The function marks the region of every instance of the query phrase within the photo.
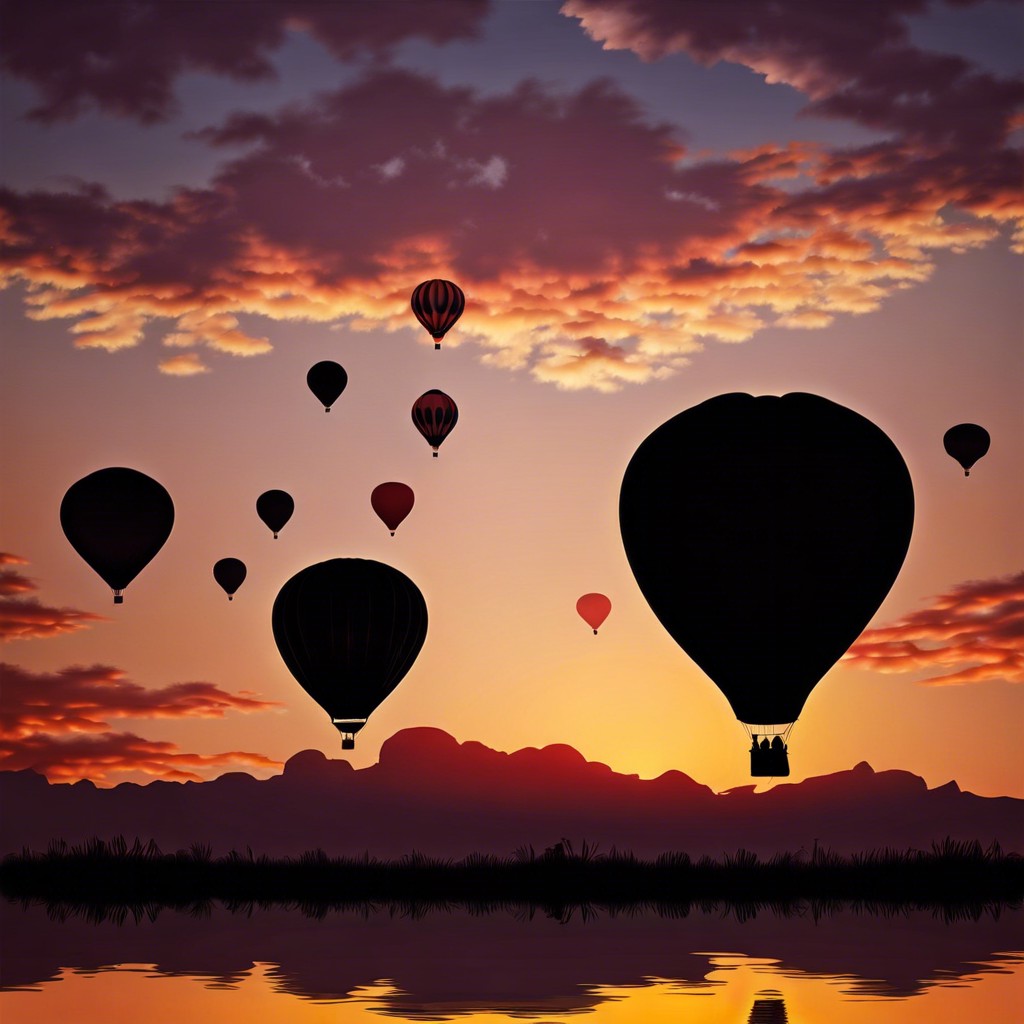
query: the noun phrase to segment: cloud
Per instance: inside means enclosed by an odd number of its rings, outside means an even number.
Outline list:
[[[893,293],[929,279],[936,250],[964,251],[991,243],[1007,225],[1024,221],[1020,156],[1005,143],[1024,84],[981,74],[961,59],[925,54],[910,46],[904,18],[920,4],[874,5],[852,25],[846,4],[823,2],[809,19],[805,3],[663,4],[634,0],[570,0],[561,8],[606,46],[627,46],[649,59],[679,51],[701,61],[732,60],[807,92],[809,113],[864,122],[885,137],[873,145],[845,150],[792,141],[714,157],[688,155],[676,127],[651,123],[636,101],[607,81],[564,93],[528,80],[506,94],[488,95],[380,65],[341,89],[271,113],[237,113],[194,137],[227,155],[207,189],[180,189],[163,202],[117,201],[97,185],[80,184],[64,192],[0,192],[1,281],[22,283],[29,318],[68,320],[77,346],[115,351],[164,330],[163,345],[187,350],[162,359],[161,372],[184,377],[209,369],[201,349],[250,357],[270,350],[270,342],[251,326],[255,317],[325,323],[360,332],[409,330],[423,345],[431,342],[409,316],[409,294],[421,279],[449,276],[467,292],[467,310],[446,343],[476,343],[491,366],[521,368],[560,387],[608,390],[673,374],[709,342],[742,343],[768,326],[820,330],[840,316],[873,312]]]
[[[44,122],[71,119],[91,108],[149,123],[165,120],[175,112],[174,83],[185,72],[203,72],[249,82],[277,77],[270,56],[284,44],[290,31],[308,33],[340,60],[351,60],[366,54],[383,56],[405,39],[420,38],[438,44],[475,36],[487,11],[487,0],[423,0],[402,4],[400,12],[384,3],[325,3],[321,0],[263,0],[245,5],[243,17],[236,5],[219,3],[177,3],[160,0],[96,3],[70,3],[66,0],[3,0],[0,61],[7,72],[33,83],[43,100],[28,116]]]
[[[260,754],[236,751],[207,755],[184,752],[174,743],[144,739],[132,733],[116,733],[110,730],[110,719],[144,719],[223,718],[228,711],[257,712],[281,707],[277,702],[261,700],[249,690],[231,694],[208,682],[187,682],[149,689],[127,679],[121,670],[106,665],[75,666],[51,673],[36,673],[8,664],[0,664],[4,682],[0,695],[0,770],[35,768],[56,782],[86,777],[98,782],[107,781],[112,773],[137,772],[168,779],[199,779],[195,771],[229,766],[276,767],[280,764]]]
[[[3,663],[4,685],[0,700],[0,735],[10,739],[21,739],[38,732],[57,734],[105,732],[111,718],[223,718],[227,711],[255,712],[280,707],[279,703],[261,700],[247,690],[233,695],[208,682],[182,682],[159,688],[146,688],[127,679],[123,671],[110,666],[96,665],[90,667],[74,666],[52,673],[36,673]]]
[[[148,740],[130,733],[108,733],[97,735],[83,735],[70,738],[58,738],[44,734],[35,734],[15,743],[0,737],[0,770],[32,769],[45,775],[53,783],[71,782],[86,778],[97,783],[115,784],[124,773],[138,773],[168,781],[201,781],[212,776],[214,770],[272,769],[281,767],[282,763],[256,753],[235,751],[206,755],[184,752],[174,743]]]
[[[58,608],[42,605],[37,599],[23,596],[38,589],[35,581],[14,569],[2,568],[0,572],[0,641],[5,642],[20,639],[46,638],[86,628],[91,621],[106,621],[104,616],[69,608]],[[0,566],[28,564],[26,560],[12,554],[0,552]]]
[[[185,353],[162,360],[158,366],[159,372],[173,376],[189,376],[209,372],[209,368],[203,363],[199,355],[193,352]]]
[[[1024,572],[1004,577],[963,583],[934,598],[928,607],[914,612],[893,624],[866,631],[844,657],[845,663],[854,667],[885,673],[928,672],[919,682],[932,685],[962,685],[993,680],[1024,683]]]

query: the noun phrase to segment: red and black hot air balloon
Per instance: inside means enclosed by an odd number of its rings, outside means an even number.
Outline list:
[[[397,529],[413,508],[415,498],[412,488],[403,483],[391,481],[380,484],[372,490],[370,500],[373,510],[389,529],[392,537]]]
[[[990,446],[990,435],[985,428],[973,423],[960,423],[948,429],[943,436],[943,443],[946,453],[958,462],[964,470],[965,477],[970,476],[970,470],[977,461],[986,454]]]
[[[96,471],[73,484],[65,494],[60,507],[60,522],[67,539],[76,551],[113,591],[115,604],[123,603],[123,590],[153,558],[169,537],[174,521],[174,507],[170,495],[160,483],[139,471],[123,467],[111,467]]]
[[[278,533],[290,519],[294,511],[294,500],[288,493],[282,490],[274,489],[263,493],[257,498],[256,507],[258,516],[273,533],[274,540],[278,538]]]
[[[420,324],[430,333],[435,342],[435,349],[440,349],[442,339],[463,313],[465,305],[465,297],[463,291],[451,281],[440,279],[431,279],[420,284],[414,289],[411,299],[411,308]]]
[[[286,582],[276,597],[271,615],[274,638],[286,666],[308,695],[322,707],[342,736],[342,749],[353,749],[355,736],[370,715],[404,678],[421,650],[427,631],[427,607],[419,588],[399,570],[378,561],[354,558],[336,558],[306,567]]]
[[[879,427],[858,413],[816,395],[802,393],[760,397],[737,393],[716,396],[669,419],[641,443],[626,469],[620,490],[619,519],[626,556],[643,595],[669,634],[719,688],[750,735],[765,737],[750,754],[753,776],[789,775],[785,740],[812,689],[862,632],[897,578],[908,548],[914,519],[914,493],[909,471],[896,445]]]
[[[456,404],[452,398],[440,390],[433,389],[426,392],[417,399],[412,408],[412,421],[433,449],[433,456],[438,458],[438,448],[457,423],[459,414]]]
[[[307,384],[310,390],[314,395],[325,407],[325,412],[330,412],[332,406],[338,399],[347,385],[348,379],[347,373],[341,365],[334,361],[326,360],[314,364],[307,373]]]
[[[576,604],[576,610],[581,617],[593,630],[594,635],[598,635],[598,629],[607,617],[611,610],[611,600],[602,593],[587,593],[580,597]]]
[[[241,560],[231,557],[219,559],[213,566],[213,575],[215,580],[222,588],[228,596],[229,601],[233,600],[233,596],[245,580],[247,573],[247,568]]]

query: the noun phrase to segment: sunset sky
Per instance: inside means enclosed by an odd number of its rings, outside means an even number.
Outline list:
[[[306,565],[332,557],[378,558],[405,572],[422,590],[431,616],[427,641],[410,674],[359,734],[352,764],[372,765],[383,741],[403,727],[430,725],[502,750],[564,742],[619,771],[650,777],[675,768],[718,790],[749,783],[746,735],[722,695],[661,628],[629,573],[617,525],[619,483],[635,447],[666,418],[719,393],[813,391],[867,415],[893,438],[912,472],[918,511],[904,570],[861,641],[815,688],[790,739],[792,781],[869,762],[987,795],[1024,796],[1024,530],[1024,345],[1022,141],[1024,5],[1016,0],[778,0],[479,0],[114,3],[3,0],[0,416],[0,623],[6,667],[0,706],[0,768],[38,767],[53,781],[211,778],[240,769],[265,778],[305,747],[341,757],[337,731],[287,672],[270,633],[270,609],[281,584]],[[172,537],[114,607],[108,588],[69,546],[57,519],[62,494],[78,479],[105,466],[131,466],[161,481],[176,504]],[[436,276],[460,283],[468,305],[438,353],[408,307],[414,285]],[[461,418],[435,460],[409,418],[413,400],[433,387],[455,398]],[[987,426],[993,447],[967,478],[941,447],[944,430],[964,420]],[[417,504],[394,538],[370,510],[370,490],[388,479],[410,484]],[[345,366],[350,383],[329,416],[306,388],[306,369],[327,358]],[[255,497],[273,487],[292,493],[297,511],[276,542],[255,514]],[[231,603],[212,580],[214,561],[240,557],[250,575]],[[574,611],[578,596],[605,592],[613,610],[596,638]]]

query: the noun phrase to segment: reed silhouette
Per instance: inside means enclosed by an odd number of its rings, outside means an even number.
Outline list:
[[[297,857],[271,858],[248,849],[216,858],[206,843],[165,855],[154,842],[128,841],[121,835],[109,841],[96,838],[80,846],[54,840],[46,851],[7,855],[0,865],[0,888],[6,896],[98,905],[116,904],[189,906],[207,900],[305,905],[375,903],[541,906],[562,918],[569,908],[645,905],[686,907],[720,901],[736,906],[783,905],[797,901],[858,901],[895,906],[952,908],[996,903],[1019,904],[1024,896],[1024,857],[990,846],[947,839],[928,851],[883,849],[846,857],[820,846],[808,855],[781,853],[764,860],[743,848],[718,860],[675,851],[647,860],[613,849],[606,854],[585,840],[577,850],[568,838],[537,854],[532,847],[520,847],[510,858],[476,853],[460,860],[435,858],[413,852],[396,859],[333,857],[318,849]]]

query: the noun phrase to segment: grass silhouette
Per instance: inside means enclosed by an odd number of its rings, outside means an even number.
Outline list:
[[[743,848],[718,860],[673,851],[648,861],[613,849],[606,854],[584,841],[577,851],[567,838],[540,853],[522,846],[509,858],[476,853],[460,860],[433,858],[414,852],[393,860],[328,856],[323,850],[308,851],[295,858],[275,858],[234,850],[219,858],[203,843],[166,855],[155,844],[120,837],[72,846],[62,840],[52,841],[46,851],[7,855],[0,864],[0,891],[10,898],[97,907],[200,906],[215,899],[229,906],[286,903],[315,913],[317,907],[383,904],[408,908],[459,905],[478,907],[538,906],[561,918],[568,908],[645,906],[685,915],[693,907],[728,904],[742,917],[744,907],[781,906],[809,901],[820,909],[835,903],[854,903],[866,907],[945,907],[953,916],[992,904],[1019,905],[1024,899],[1024,857],[975,842],[943,840],[927,851],[882,849],[847,857],[817,846],[811,854],[781,853],[764,860]]]

